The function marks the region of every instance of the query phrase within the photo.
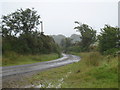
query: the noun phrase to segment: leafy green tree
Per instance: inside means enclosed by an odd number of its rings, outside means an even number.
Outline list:
[[[2,26],[1,24],[2,33],[3,41],[2,39],[3,44],[2,51],[3,49],[3,53],[9,51],[13,51],[22,54],[33,54],[50,53],[58,53],[60,56],[60,51],[59,47],[52,38],[46,35],[42,34],[39,32],[37,27],[40,23],[40,15],[37,14],[37,11],[33,10],[35,9],[30,9],[28,8],[24,10],[22,9],[18,10],[13,13],[9,14],[10,15],[4,16],[2,18]]]
[[[78,25],[78,26],[73,29],[76,29],[80,32],[81,36],[82,37],[80,37],[82,41],[81,42],[81,47],[82,51],[89,51],[89,46],[95,42],[96,40],[96,31],[91,28],[93,27],[91,27],[86,24],[81,24],[77,21],[74,22]]]
[[[18,34],[25,34],[29,32],[32,32],[33,30],[37,30],[37,25],[41,24],[40,23],[39,18],[40,20],[40,15],[39,15],[36,13],[38,12],[33,9],[31,9],[27,8],[26,10],[20,9],[19,9],[13,13],[6,16],[3,16],[2,19],[2,28],[1,26],[2,30],[2,33],[3,37],[8,36],[6,35],[15,36]]]
[[[102,29],[101,28],[101,32],[99,36],[98,35],[99,42],[99,46],[100,52],[105,53],[107,51],[108,53],[108,51],[112,53],[112,52],[117,51],[114,49],[119,49],[120,43],[120,31],[117,27],[113,27],[108,25],[104,25],[106,26]]]

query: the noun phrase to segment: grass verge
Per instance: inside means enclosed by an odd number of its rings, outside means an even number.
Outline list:
[[[81,59],[78,63],[75,63],[60,67],[44,71],[36,74],[31,77],[25,78],[24,82],[22,81],[19,82],[19,84],[21,87],[36,88],[118,88],[118,74],[117,70],[118,64],[118,57],[108,56],[103,56],[101,55],[97,52],[91,52],[87,53],[75,53],[73,54],[78,55],[82,58]],[[95,61],[96,60],[98,61]]]
[[[41,87],[50,88],[118,88],[118,74],[117,70],[118,62],[118,57],[108,56],[103,56],[101,55],[97,52],[91,52],[89,53],[73,53],[80,56],[81,56],[82,60],[77,63],[70,64],[65,66],[49,70],[41,72],[36,75],[35,74],[32,78],[28,78],[26,79],[27,83],[21,83],[24,85],[32,85],[29,87],[36,87],[43,88]],[[95,61],[96,60],[98,61]]]
[[[16,53],[12,52],[10,52],[6,53],[4,56],[3,54],[2,61],[2,66],[8,66],[17,65],[30,64],[40,62],[53,60],[59,58],[58,54],[53,53],[51,54],[47,54],[33,55],[20,55]]]

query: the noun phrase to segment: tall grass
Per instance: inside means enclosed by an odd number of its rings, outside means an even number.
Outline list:
[[[14,52],[8,52],[4,54],[2,58],[2,66],[6,66],[17,65],[28,64],[40,62],[52,60],[59,58],[58,54],[53,53],[51,54],[45,54],[31,55],[21,55]]]
[[[71,52],[71,54],[73,54],[81,57],[82,60],[85,60],[83,61],[87,64],[85,65],[92,66],[99,66],[100,62],[103,60],[103,56],[98,52],[86,52],[82,53],[84,52],[80,53]]]
[[[86,62],[86,64],[89,65],[95,66],[99,66],[100,62],[103,58],[101,54],[98,52],[91,52],[91,54],[90,52],[86,58],[85,56]]]
[[[73,64],[72,68],[71,66],[71,70],[74,70],[73,74],[72,72],[71,74],[65,81],[62,86],[64,87],[75,88],[117,88],[118,86],[118,73],[117,69],[118,63],[118,57],[116,56],[117,57],[111,56],[104,56],[102,55],[98,52],[86,52],[84,53],[79,53],[79,56],[81,56],[81,61],[75,64]],[[76,55],[78,55],[77,53]]]
[[[0,56],[0,66],[2,66],[2,56]]]

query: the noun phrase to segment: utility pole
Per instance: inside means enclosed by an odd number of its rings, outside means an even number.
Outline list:
[[[44,22],[40,21],[41,27],[41,35],[43,35],[44,34],[43,29],[43,23]]]

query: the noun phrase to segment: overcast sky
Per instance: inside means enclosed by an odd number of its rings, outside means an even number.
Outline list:
[[[0,3],[1,10],[0,11],[0,18],[2,15],[6,15],[15,11],[18,9],[23,8],[23,9],[30,8],[35,8],[36,11],[37,9],[39,16],[40,14],[42,21],[43,19],[44,26],[44,30],[45,34],[52,35],[62,34],[68,36],[69,36],[72,34],[80,34],[74,30],[74,28],[76,25],[75,26],[74,21],[78,21],[82,23],[84,23],[89,25],[94,28],[93,29],[97,30],[97,34],[98,33],[100,32],[100,28],[103,28],[105,24],[108,24],[112,26],[118,26],[118,0],[89,0],[89,3],[88,0],[68,0],[55,0],[40,0],[39,2],[35,0],[15,0],[17,1],[9,0],[4,0],[4,3],[2,0]],[[19,1],[21,2],[18,2]]]

